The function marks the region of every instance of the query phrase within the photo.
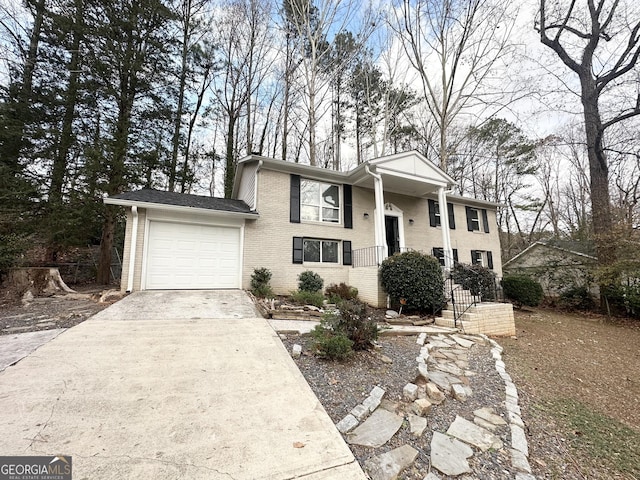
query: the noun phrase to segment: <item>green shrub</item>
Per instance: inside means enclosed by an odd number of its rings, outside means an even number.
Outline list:
[[[317,307],[322,308],[324,304],[324,295],[320,292],[312,292],[303,290],[299,290],[291,293],[291,298],[293,302],[302,305],[312,305]]]
[[[377,338],[379,330],[376,321],[366,316],[366,305],[356,300],[345,300],[337,303],[337,310],[325,314],[323,318],[323,324],[335,332],[342,333],[353,342],[353,350],[359,350],[370,349]]]
[[[469,290],[473,295],[480,296],[483,301],[496,301],[496,276],[494,272],[488,268],[480,265],[456,264],[452,272],[453,279],[455,283],[461,285],[465,290]]]
[[[314,340],[314,345],[320,356],[333,360],[345,360],[352,352],[353,342],[347,338],[345,334],[333,331],[322,325],[317,325],[311,333]]]
[[[254,272],[251,277],[251,291],[255,296],[260,297],[269,297],[273,296],[273,292],[269,284],[272,277],[272,272],[268,269],[263,267],[254,269]]]
[[[539,305],[543,297],[543,289],[539,282],[525,275],[514,275],[512,276],[505,276],[502,280],[502,286],[504,291],[504,295],[512,301],[517,306],[530,306],[534,307]]]
[[[312,271],[305,271],[298,275],[298,288],[300,291],[313,292],[318,292],[322,290],[324,282],[320,275]]]
[[[20,255],[26,251],[28,247],[28,239],[26,236],[13,233],[7,234],[0,234],[0,277],[10,269],[16,262]]]
[[[566,309],[587,310],[593,309],[595,306],[595,301],[589,290],[586,286],[571,286],[560,293],[558,301],[559,306]]]
[[[601,290],[604,295],[607,299],[609,306],[616,314],[625,315],[636,317],[640,316],[640,285],[619,283],[617,284],[612,284]]]
[[[441,269],[438,260],[431,256],[415,251],[410,251],[400,254],[396,254],[384,260],[380,268],[380,278],[383,289],[397,302],[404,298],[408,309],[433,312],[444,304],[444,283]]]
[[[331,303],[338,303],[342,300],[352,300],[357,298],[358,294],[358,289],[350,286],[343,282],[338,285],[334,284],[329,285],[326,289],[325,293]]]

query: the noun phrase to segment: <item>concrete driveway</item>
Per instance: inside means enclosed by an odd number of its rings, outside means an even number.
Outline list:
[[[366,479],[362,470],[270,326],[258,316],[245,293],[237,291],[182,291],[174,292],[136,292],[79,325],[68,330],[0,374],[0,455],[72,455],[75,479],[296,479]]]

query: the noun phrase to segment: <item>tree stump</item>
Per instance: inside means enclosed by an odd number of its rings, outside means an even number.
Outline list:
[[[67,286],[63,280],[58,269],[54,267],[18,267],[10,270],[5,279],[5,286],[15,292],[18,296],[22,296],[29,292],[33,297],[42,296],[49,296],[62,291],[68,293],[77,293]]]

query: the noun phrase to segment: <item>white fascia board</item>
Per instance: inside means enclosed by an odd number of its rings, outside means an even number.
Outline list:
[[[259,213],[253,213],[234,212],[202,208],[173,205],[156,203],[135,201],[106,197],[103,200],[105,204],[129,207],[136,206],[140,208],[186,213],[194,213],[212,216],[219,216],[236,218],[253,219],[259,218]]]
[[[408,174],[399,170],[397,170],[385,167],[377,167],[375,171],[380,174],[388,175],[409,180],[418,181],[422,181],[427,184],[446,188],[452,185],[450,183],[445,181],[441,181],[430,177],[421,176],[413,174]]]
[[[498,203],[475,198],[455,195],[447,194],[447,199],[452,201],[454,203],[492,208],[495,209],[507,206],[506,205]]]

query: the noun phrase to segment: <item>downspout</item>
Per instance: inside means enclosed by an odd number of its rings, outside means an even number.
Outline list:
[[[258,163],[255,173],[254,190],[254,200],[252,208],[254,211],[257,209],[258,189],[258,173],[260,170],[263,164],[263,160],[259,160]]]
[[[386,240],[384,211],[384,198],[382,178],[380,175],[371,171],[368,164],[365,164],[365,171],[374,178],[374,190],[376,214],[374,218],[376,249],[381,245],[383,248],[382,254],[379,259],[381,261],[387,258],[388,248]]]
[[[447,192],[443,186],[438,189],[438,198],[442,235],[443,247],[446,273],[449,273],[453,267],[453,253],[450,235],[450,228],[448,214],[448,207],[446,197]]]
[[[132,292],[134,280],[135,264],[137,244],[138,218],[138,213],[137,206],[133,205],[131,209],[132,213],[132,226],[129,257],[128,274],[127,288],[126,292],[128,293]]]

